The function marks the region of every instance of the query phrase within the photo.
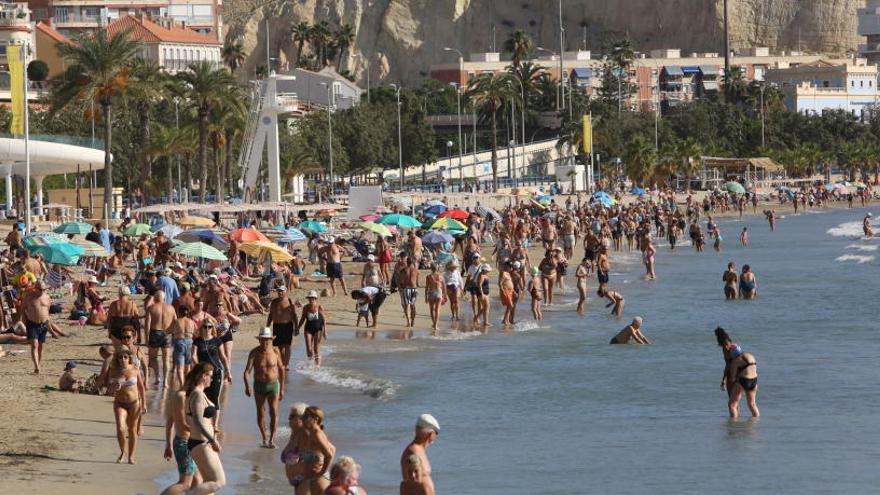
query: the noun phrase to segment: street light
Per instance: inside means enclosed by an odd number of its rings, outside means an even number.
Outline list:
[[[458,131],[458,141],[459,163],[458,165],[460,178],[460,185],[463,185],[463,152],[462,147],[463,143],[462,139],[461,112],[461,86],[456,83],[449,83],[456,89],[457,99],[457,113],[458,119],[457,123]]]
[[[331,198],[334,191],[333,159],[332,121],[331,114],[333,105],[332,90],[332,85],[322,81],[319,85],[327,87],[328,97],[327,109],[328,121],[328,130],[329,152],[329,160],[330,192]]]
[[[522,139],[521,143],[523,147],[522,162],[525,166],[525,129],[526,125],[525,118],[525,110],[526,100],[523,82],[518,78],[511,78],[515,81],[520,85],[522,99],[521,110],[521,123]],[[516,169],[514,169],[514,187],[518,186],[517,185],[517,179],[518,175]]]
[[[560,64],[559,81],[559,85],[557,88],[556,109],[558,113],[561,107],[560,106],[560,93],[562,85],[562,68]],[[536,51],[542,51],[548,53],[552,56],[560,56],[555,52],[543,47],[536,47]],[[560,60],[561,62],[561,55]]]
[[[397,101],[398,133],[399,164],[400,182],[400,190],[403,191],[404,187],[404,172],[402,156],[402,134],[401,111],[400,92],[403,87],[393,83],[389,86],[395,89]]]
[[[453,145],[453,141],[450,140],[446,142],[447,148],[447,164],[451,163],[451,150]],[[443,180],[438,180],[441,184],[441,192],[445,192],[445,189],[443,185]],[[440,179],[440,172],[438,169],[438,179]],[[451,177],[451,173],[450,171],[450,175]]]
[[[453,52],[457,53],[459,57],[459,72],[457,84],[461,84],[462,75],[464,72],[464,66],[463,68],[464,59],[463,55],[461,51],[457,49],[449,47],[444,47],[443,49],[444,51]]]
[[[181,172],[180,155],[176,153],[176,157],[178,176],[177,184],[178,194],[178,203],[181,204],[183,203],[182,189],[181,184],[182,181],[181,176]],[[175,123],[176,129],[179,129],[179,108],[180,98],[174,97],[173,99],[175,107]],[[169,203],[173,203],[172,198],[169,198]]]

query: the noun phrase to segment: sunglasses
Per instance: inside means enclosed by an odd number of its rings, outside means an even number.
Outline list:
[[[134,337],[133,336],[129,335],[124,335],[121,340],[130,340]]]

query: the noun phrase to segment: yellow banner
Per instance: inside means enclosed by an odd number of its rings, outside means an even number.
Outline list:
[[[591,115],[583,115],[583,153],[588,154],[592,152],[592,138],[591,119]]]
[[[24,45],[7,45],[6,50],[7,61],[9,69],[12,112],[12,117],[10,127],[10,132],[14,135],[24,135],[24,118],[25,106],[24,83]]]

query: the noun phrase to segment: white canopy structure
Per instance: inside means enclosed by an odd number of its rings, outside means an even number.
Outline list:
[[[102,170],[104,167],[105,151],[66,143],[46,141],[31,138],[29,142],[30,168],[30,176],[35,182],[37,193],[37,201],[38,211],[42,212],[43,204],[43,180],[46,176],[70,173],[87,170]],[[26,177],[25,139],[0,138],[0,170],[6,173],[6,192],[7,210],[12,209],[12,175]]]

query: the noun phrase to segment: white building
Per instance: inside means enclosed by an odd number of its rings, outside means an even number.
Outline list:
[[[865,44],[860,44],[858,48],[859,56],[867,59],[868,63],[875,64],[880,60],[880,0],[867,0],[864,8],[858,9],[858,34],[867,38]]]
[[[108,27],[108,32],[112,35],[128,28],[132,28],[132,37],[138,40],[144,44],[144,51],[142,55],[146,60],[150,60],[169,72],[176,72],[185,69],[194,62],[203,61],[208,61],[218,66],[222,64],[221,53],[221,43],[212,37],[204,35],[166,18],[161,18],[155,23],[144,15],[137,16],[125,16],[111,23]]]
[[[302,111],[307,112],[313,107],[327,107],[331,100],[335,108],[344,109],[350,108],[359,104],[361,95],[363,91],[359,86],[345,78],[328,66],[319,72],[315,72],[298,68],[285,75],[294,77],[294,79],[285,78],[278,80],[278,92],[285,94],[296,94]]]
[[[868,119],[870,113],[880,100],[877,84],[878,68],[874,65],[869,65],[863,60],[857,60],[852,63],[836,64],[822,60],[793,67],[768,70],[766,80],[780,87],[784,93],[786,106],[793,111],[820,115],[824,110],[843,110],[862,119]]]

